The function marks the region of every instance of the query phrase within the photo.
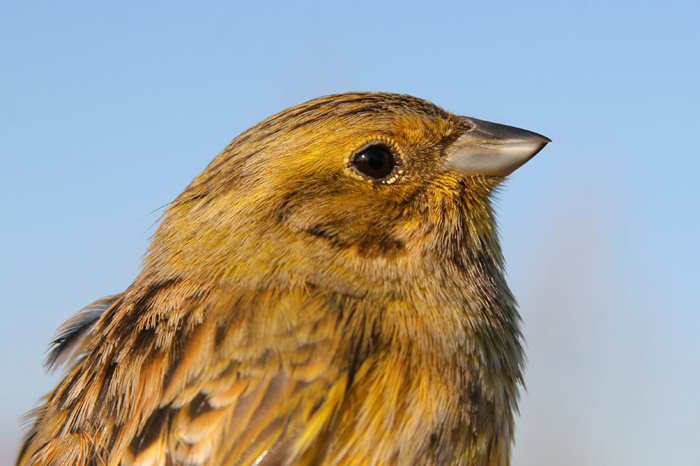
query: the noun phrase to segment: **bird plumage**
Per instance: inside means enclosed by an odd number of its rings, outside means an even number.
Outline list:
[[[37,411],[17,465],[217,465],[508,465],[523,358],[518,313],[504,277],[503,262],[490,198],[503,176],[464,174],[445,163],[472,124],[420,98],[382,93],[349,93],[312,100],[275,115],[239,135],[168,208],[146,254],[141,273],[124,293],[95,302],[63,326],[54,343],[49,363],[67,362],[67,374]],[[391,172],[383,177],[368,176],[356,158],[369,145],[392,159]]]

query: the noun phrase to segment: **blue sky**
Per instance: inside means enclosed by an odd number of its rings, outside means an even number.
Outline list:
[[[246,128],[287,107],[321,95],[356,90],[407,93],[426,98],[453,112],[530,129],[553,138],[553,144],[513,175],[499,197],[500,226],[512,286],[522,308],[529,360],[514,453],[514,465],[698,464],[700,431],[700,266],[700,189],[698,185],[700,108],[700,4],[696,2],[237,2],[36,2],[4,1],[0,7],[0,290],[3,321],[0,332],[0,464],[9,464],[21,434],[17,421],[57,381],[40,370],[44,351],[55,329],[74,312],[99,297],[122,291],[134,279],[159,213],[153,211],[172,200],[230,140]]]

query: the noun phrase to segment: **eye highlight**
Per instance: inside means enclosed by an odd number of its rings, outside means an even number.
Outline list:
[[[397,160],[393,149],[384,142],[373,141],[364,145],[353,154],[348,164],[354,168],[357,172],[371,179],[379,181],[388,178],[394,171],[394,169],[397,165]]]

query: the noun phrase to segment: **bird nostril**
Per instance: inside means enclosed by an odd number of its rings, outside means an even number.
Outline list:
[[[462,132],[468,132],[474,129],[476,125],[474,122],[470,121],[470,119],[466,117],[459,117],[460,124],[461,126]]]

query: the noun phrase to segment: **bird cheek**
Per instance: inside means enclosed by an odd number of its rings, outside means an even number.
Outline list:
[[[340,231],[342,230],[342,226],[334,217],[316,209],[307,207],[304,205],[298,205],[293,208],[288,209],[284,217],[284,223],[293,230],[302,232],[308,236],[325,239],[333,243],[337,243]]]

